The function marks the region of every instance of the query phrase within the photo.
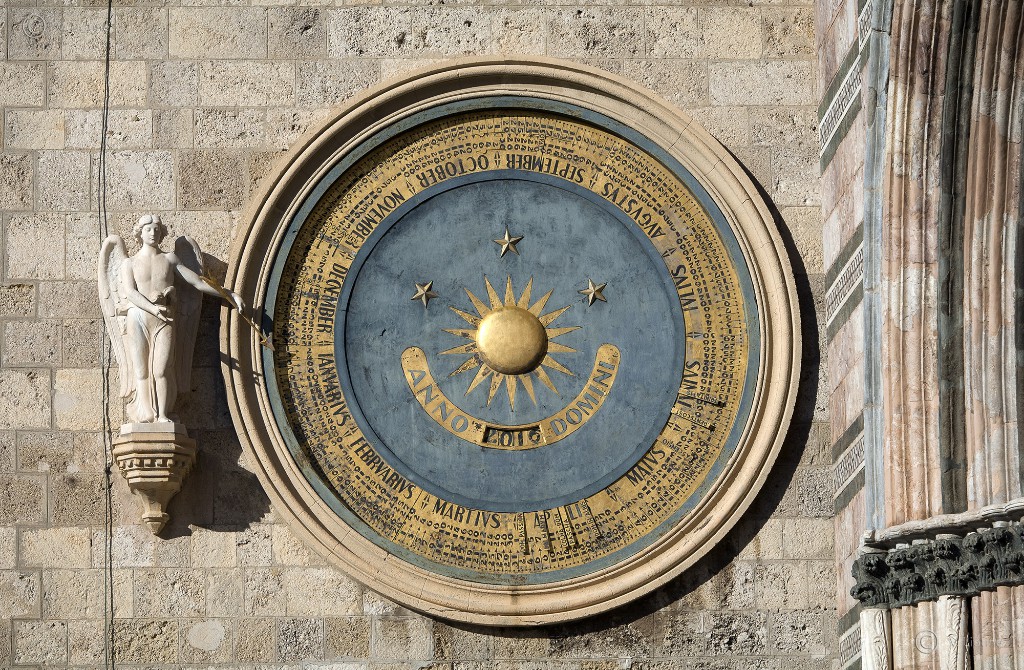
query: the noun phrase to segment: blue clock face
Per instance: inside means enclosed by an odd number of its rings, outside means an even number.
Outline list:
[[[595,493],[623,475],[643,455],[666,422],[681,381],[685,349],[684,324],[669,272],[635,225],[593,194],[567,181],[504,169],[426,190],[404,210],[396,211],[394,224],[363,246],[354,263],[351,291],[343,293],[335,351],[348,397],[357,399],[363,427],[398,470],[434,494],[467,507],[506,512],[520,512],[566,504]],[[529,425],[561,439],[554,441],[505,436],[505,450],[469,428],[476,423],[492,427]],[[450,408],[450,417],[440,418],[438,404],[417,393],[429,373]],[[410,346],[423,351],[423,378],[399,363]],[[430,281],[435,296],[425,306],[410,300],[410,288]],[[615,378],[597,363],[602,345],[618,353]],[[596,300],[584,293],[592,283],[603,287]],[[517,243],[502,255],[505,230]],[[517,361],[517,347],[529,349]]]
[[[667,533],[707,493],[735,449],[751,403],[760,347],[758,318],[749,273],[722,213],[688,172],[640,136],[600,116],[564,105],[495,98],[435,108],[374,137],[326,176],[290,224],[270,282],[276,351],[265,355],[276,420],[306,478],[326,503],[359,532],[392,554],[439,574],[490,584],[546,583],[583,575],[626,559]]]

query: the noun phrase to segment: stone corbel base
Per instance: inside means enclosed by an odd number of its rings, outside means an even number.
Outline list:
[[[171,498],[181,489],[182,481],[189,473],[195,461],[197,449],[195,441],[188,437],[185,426],[175,423],[162,424],[124,424],[120,433],[113,441],[113,456],[131,491],[142,499],[144,509],[142,520],[154,534],[158,534],[170,518],[165,509]]]

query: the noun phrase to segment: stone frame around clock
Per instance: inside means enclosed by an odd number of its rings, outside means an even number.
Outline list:
[[[527,96],[566,102],[595,111],[633,128],[674,157],[700,182],[721,209],[738,240],[754,285],[762,342],[754,401],[737,449],[704,498],[664,537],[616,565],[573,579],[539,585],[485,585],[436,574],[391,555],[350,527],[319,497],[295,463],[273,417],[258,336],[231,311],[221,326],[221,344],[227,358],[223,369],[230,411],[240,440],[277,513],[317,552],[361,583],[411,609],[452,620],[479,625],[527,626],[557,623],[590,616],[617,607],[658,588],[701,559],[736,523],[766,481],[789,427],[798,388],[801,346],[797,297],[790,264],[769,207],[741,166],[716,139],[676,108],[629,81],[597,69],[549,58],[505,58],[457,59],[383,83],[350,100],[336,115],[306,135],[281,159],[250,204],[232,247],[226,282],[251,305],[263,306],[276,250],[295,211],[321,178],[345,155],[380,130],[408,116],[440,104],[488,96]]]

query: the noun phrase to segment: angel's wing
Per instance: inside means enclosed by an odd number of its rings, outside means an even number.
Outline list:
[[[98,267],[98,281],[99,297],[107,329],[120,373],[120,397],[128,397],[134,390],[134,375],[131,359],[127,354],[125,343],[126,328],[125,319],[127,303],[120,279],[121,267],[128,257],[124,241],[119,235],[111,235],[104,240],[101,246]]]
[[[202,294],[190,284],[180,279],[176,282],[177,307],[175,318],[175,377],[179,394],[187,394],[191,389],[191,378],[192,362],[202,303]],[[205,272],[201,251],[195,240],[188,236],[182,236],[175,239],[174,252],[180,262],[201,277]]]

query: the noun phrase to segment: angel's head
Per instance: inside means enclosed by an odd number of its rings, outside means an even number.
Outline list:
[[[145,215],[140,218],[133,229],[133,238],[142,244],[152,244],[159,245],[167,233],[167,229],[158,215]]]

